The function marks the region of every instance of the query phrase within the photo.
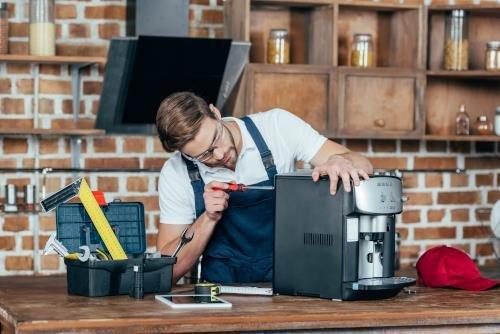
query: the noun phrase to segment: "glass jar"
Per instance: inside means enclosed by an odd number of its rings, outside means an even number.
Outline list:
[[[487,43],[487,46],[485,58],[485,69],[488,70],[500,70],[500,41],[491,41]]]
[[[466,12],[463,10],[452,10],[446,18],[445,28],[444,63],[444,70],[468,70],[469,51],[468,32],[468,20]]]
[[[500,106],[497,106],[495,116],[495,123],[494,127],[495,133],[497,136],[500,136]]]
[[[456,117],[456,127],[455,131],[456,135],[469,135],[470,131],[470,120],[469,116],[466,111],[465,106],[464,104],[460,104],[459,110]]]
[[[267,46],[267,63],[272,64],[290,64],[290,46],[288,30],[284,29],[270,29],[269,36]]]
[[[29,32],[29,49],[31,55],[46,56],[51,56],[55,55],[55,37],[54,8],[54,0],[30,0],[30,4],[29,11],[30,15]]]
[[[354,67],[375,67],[375,57],[373,43],[372,34],[355,34],[354,37],[351,49],[350,65]]]
[[[7,54],[8,52],[8,43],[9,31],[8,16],[7,3],[3,2],[0,5],[0,54]]]
[[[492,133],[492,124],[488,121],[487,116],[483,115],[477,118],[474,128],[477,135],[491,135]]]

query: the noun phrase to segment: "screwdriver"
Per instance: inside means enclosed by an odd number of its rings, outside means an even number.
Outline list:
[[[274,186],[249,186],[242,184],[232,183],[228,183],[228,188],[226,189],[219,188],[217,187],[213,189],[216,190],[221,190],[227,192],[241,192],[249,190],[261,190],[270,191],[274,190]]]

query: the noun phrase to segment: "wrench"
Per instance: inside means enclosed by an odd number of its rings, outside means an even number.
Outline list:
[[[94,261],[98,259],[93,255],[91,254],[89,246],[83,245],[85,246],[80,246],[79,248],[84,252],[83,255],[81,254],[76,255],[81,262],[85,262],[89,260]]]
[[[194,231],[190,237],[186,236],[186,234],[190,226],[189,226],[185,228],[181,235],[181,239],[173,254],[172,253],[171,257],[176,257],[179,252],[185,244],[189,243],[193,238],[194,236]]]

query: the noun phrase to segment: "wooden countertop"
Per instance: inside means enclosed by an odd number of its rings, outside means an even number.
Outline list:
[[[154,294],[147,295],[144,300],[136,300],[126,296],[92,298],[66,295],[66,276],[30,277],[0,277],[0,321],[2,325],[1,333],[23,333],[92,332],[121,333],[154,332],[206,332],[327,329],[332,330],[370,330],[376,332],[388,329],[399,332],[422,330],[449,333],[460,331],[468,333],[500,332],[500,288],[482,292],[471,292],[459,290],[412,287],[417,293],[401,293],[390,300],[343,302],[302,297],[282,296],[269,297],[224,295],[234,306],[228,310],[174,310],[154,300]],[[500,266],[484,270],[486,276],[500,278]],[[174,290],[185,291],[190,287],[178,285]]]

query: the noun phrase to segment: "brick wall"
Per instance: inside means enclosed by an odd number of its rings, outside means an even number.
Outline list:
[[[353,150],[366,153],[378,168],[467,168],[468,172],[464,175],[429,173],[404,174],[405,192],[410,198],[403,214],[397,220],[403,240],[401,247],[404,266],[413,264],[420,253],[431,246],[445,243],[463,248],[481,264],[494,261],[491,233],[488,226],[490,210],[494,202],[500,198],[500,148],[498,144],[445,143],[441,142],[351,140],[342,142]],[[57,33],[57,54],[76,55],[105,56],[110,37],[125,35],[125,0],[109,1],[69,1],[58,0],[56,13]],[[64,263],[56,256],[35,256],[35,244],[42,248],[48,237],[55,229],[54,215],[6,214],[0,213],[0,275],[32,274],[36,271],[45,274],[65,272]],[[84,167],[105,167],[160,168],[168,157],[163,151],[157,139],[151,136],[108,136],[83,138],[81,162]],[[159,214],[157,189],[158,175],[151,173],[98,173],[85,176],[93,187],[105,191],[107,201],[119,198],[125,201],[143,201],[146,208],[146,222],[149,250],[154,250]],[[0,136],[0,168],[13,167],[41,167],[71,167],[71,149],[69,137]],[[32,125],[33,81],[33,68],[29,65],[2,64],[0,66],[0,120],[2,127],[27,127]],[[67,66],[45,65],[40,67],[40,125],[45,128],[62,128],[72,123],[71,80]],[[190,0],[190,36],[221,37],[223,33],[222,0]],[[93,127],[102,83],[102,68],[94,66],[83,72],[82,99],[80,107],[80,126]],[[27,8],[24,1],[9,0],[11,37],[10,42],[11,53],[26,53],[28,45]],[[3,187],[7,182],[19,185],[42,183],[42,176],[29,173],[0,173],[0,197],[4,194]],[[48,194],[71,182],[72,174],[49,174],[46,180]]]

